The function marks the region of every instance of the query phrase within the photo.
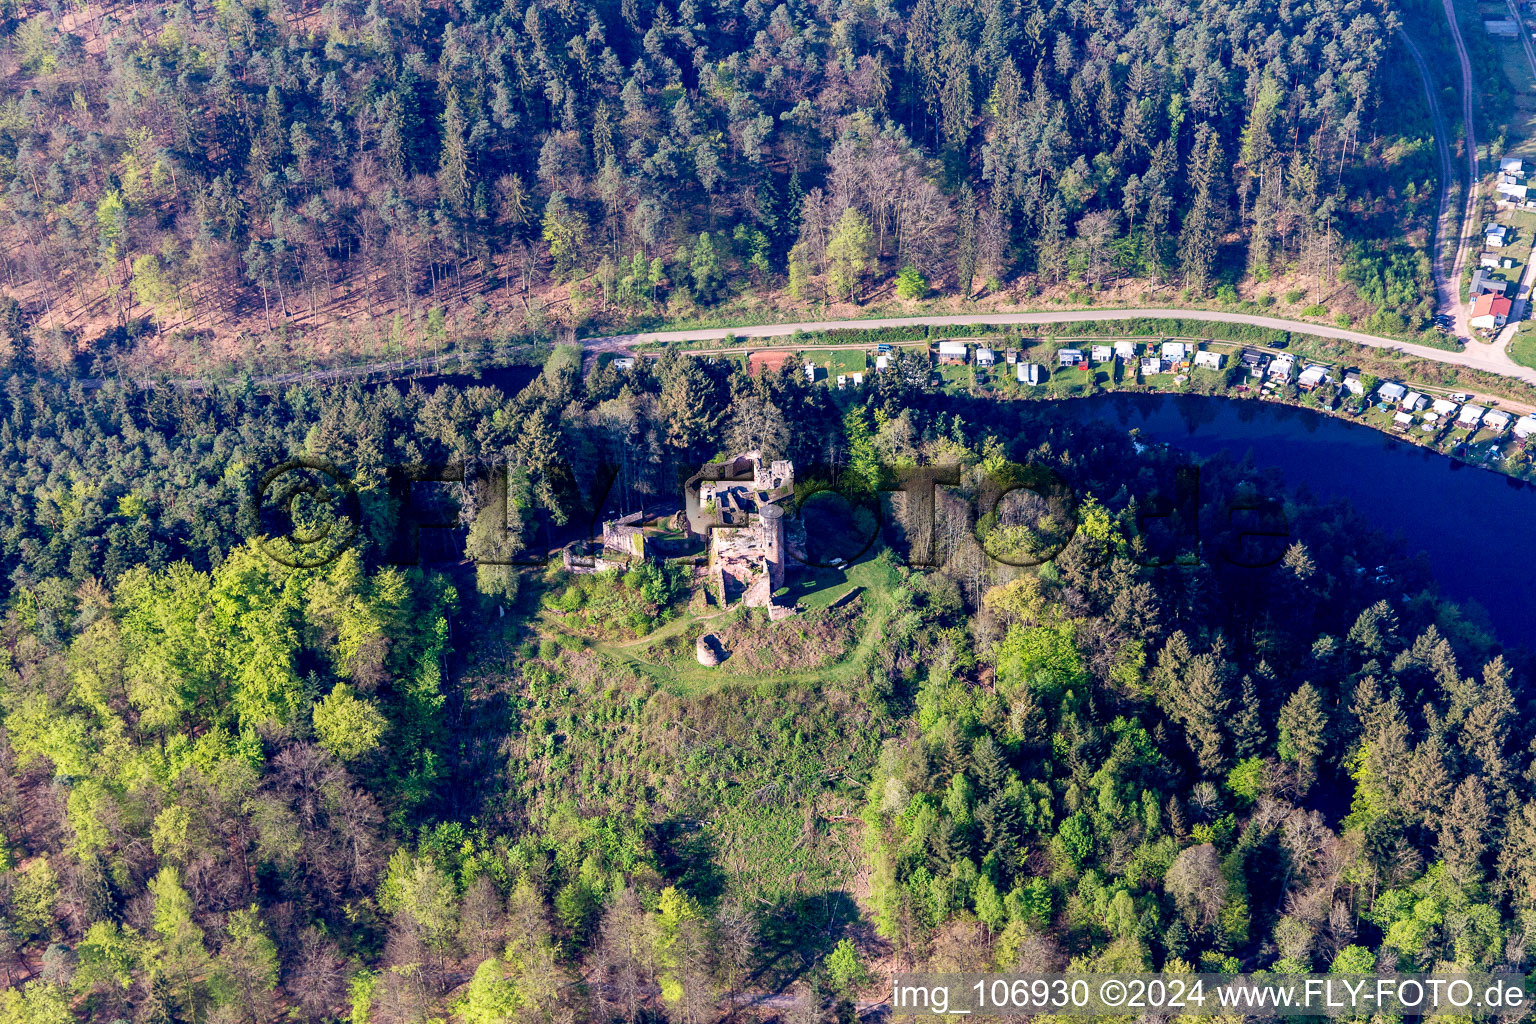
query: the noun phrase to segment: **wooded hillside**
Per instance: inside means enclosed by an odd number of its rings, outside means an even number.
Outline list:
[[[1394,12],[1381,0],[1306,3],[990,0],[980,3],[665,2],[340,0],[319,4],[195,2],[81,7],[59,14],[12,2],[0,14],[0,281],[37,329],[25,358],[49,372],[72,366],[219,367],[432,349],[475,335],[547,331],[554,325],[688,315],[744,295],[856,301],[894,280],[902,297],[989,289],[1100,288],[1129,276],[1206,296],[1218,287],[1285,277],[1298,303],[1330,293],[1347,258],[1367,309],[1390,311],[1393,329],[1416,328],[1428,269],[1401,236],[1433,213],[1427,139],[1381,133],[1382,90]]]
[[[898,968],[1348,971],[1526,966],[1536,908],[1536,786],[1527,653],[1506,651],[1475,614],[1440,600],[1425,567],[1344,509],[1297,502],[1254,466],[1217,461],[1202,467],[1203,511],[1175,502],[1180,458],[1101,423],[1067,426],[1035,404],[935,393],[928,373],[888,372],[860,395],[681,355],[586,375],[559,351],[517,395],[484,386],[129,391],[8,379],[0,408],[0,491],[6,506],[0,673],[0,1023],[349,1021],[358,1024],[849,1019],[875,972]],[[519,543],[592,512],[580,483],[607,465],[627,503],[671,495],[680,469],[748,445],[827,470],[856,501],[903,466],[954,464],[959,483],[940,492],[932,534],[936,569],[905,565],[922,526],[895,500],[870,556],[851,569],[790,576],[806,607],[771,626],[761,612],[703,618],[675,567],[587,575],[462,565],[462,549],[417,567],[387,564],[394,519],[383,472],[391,464],[477,457],[510,467]],[[302,452],[356,479],[369,519],[353,550],[317,569],[289,569],[249,538],[239,507],[263,469]],[[1013,463],[1050,467],[1076,491],[1075,505],[978,512],[985,479]],[[1225,512],[1267,498],[1285,513],[1286,532],[1261,570],[1231,558],[1253,523]],[[1004,564],[983,552],[1049,550],[1071,522],[1072,542],[1035,567]],[[695,638],[710,630],[739,653],[708,670],[694,660]]]

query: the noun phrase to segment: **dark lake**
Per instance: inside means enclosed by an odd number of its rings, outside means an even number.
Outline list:
[[[1303,488],[1319,499],[1343,498],[1386,533],[1399,536],[1411,550],[1426,553],[1443,592],[1454,600],[1475,600],[1487,610],[1501,638],[1507,645],[1536,647],[1536,534],[1536,488],[1497,473],[1471,467],[1364,426],[1307,410],[1268,402],[1185,395],[1110,394],[1060,403],[1068,416],[1141,430],[1142,437],[1207,457],[1225,451],[1238,460],[1250,452],[1256,466],[1279,469],[1291,489]]]

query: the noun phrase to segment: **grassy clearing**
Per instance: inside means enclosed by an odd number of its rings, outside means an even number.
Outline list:
[[[1511,342],[1508,351],[1511,358],[1522,365],[1530,367],[1536,367],[1536,323],[1526,321],[1518,330]]]
[[[830,357],[829,372],[832,376],[865,372],[868,366],[867,352],[863,350],[841,350],[827,353]]]
[[[791,569],[786,600],[793,599],[805,609],[800,616],[769,625],[765,613],[738,607],[729,611],[683,612],[657,630],[635,638],[573,635],[563,620],[547,615],[542,622],[543,630],[594,654],[611,665],[638,674],[669,692],[680,694],[705,692],[733,682],[751,681],[759,687],[851,682],[861,676],[889,614],[895,581],[894,570],[885,558],[867,557],[844,569]],[[705,632],[720,635],[734,655],[711,669],[698,664],[694,656],[694,641]],[[754,637],[773,635],[779,651],[769,653]],[[831,605],[856,591],[844,609],[832,609]],[[748,645],[752,653],[737,658],[734,653]]]

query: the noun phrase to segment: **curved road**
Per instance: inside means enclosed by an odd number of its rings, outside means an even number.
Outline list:
[[[582,346],[595,352],[619,351],[632,344],[786,337],[798,332],[821,332],[848,328],[861,329],[922,326],[1000,326],[1142,319],[1176,319],[1248,325],[1346,341],[1370,347],[1391,349],[1424,359],[1486,371],[1536,384],[1536,369],[1517,365],[1502,348],[1474,345],[1460,351],[1450,351],[1330,326],[1245,313],[1157,308],[1144,308],[910,317],[809,322],[622,334],[583,339]]]
[[[578,342],[589,354],[625,352],[633,344],[782,338],[803,332],[918,326],[1036,325],[1149,318],[1240,324],[1312,335],[1397,351],[1428,360],[1464,366],[1536,384],[1536,369],[1515,364],[1502,346],[1475,345],[1455,352],[1331,326],[1254,314],[1171,308],[1134,308],[837,320],[635,333],[589,337]],[[339,383],[381,375],[392,377],[470,372],[478,362],[473,356],[449,355],[351,365],[329,369],[226,378],[224,384],[293,385],[308,383]],[[221,382],[207,379],[162,379],[132,381],[139,386],[165,385],[203,388]],[[73,381],[89,389],[105,385],[107,378],[78,378]]]

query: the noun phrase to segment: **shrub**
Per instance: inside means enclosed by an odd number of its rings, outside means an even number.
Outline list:
[[[896,292],[899,297],[905,300],[919,299],[925,295],[928,289],[928,281],[914,266],[906,265],[898,275],[896,285]]]

